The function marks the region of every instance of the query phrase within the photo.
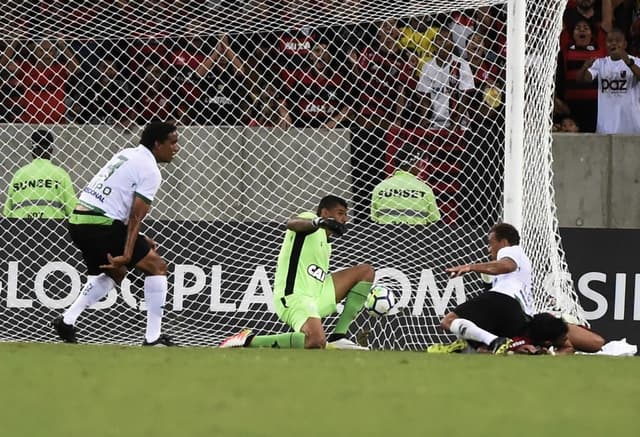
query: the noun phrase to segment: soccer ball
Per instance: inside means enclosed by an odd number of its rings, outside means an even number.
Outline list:
[[[365,302],[365,308],[369,314],[374,317],[378,317],[386,315],[396,304],[396,298],[392,291],[385,286],[381,285],[374,285],[371,290]]]

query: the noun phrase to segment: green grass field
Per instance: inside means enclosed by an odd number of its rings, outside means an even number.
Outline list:
[[[4,437],[136,436],[383,436],[637,436],[640,399],[640,361],[636,358],[586,357],[548,357],[451,355],[447,356],[410,352],[304,351],[276,350],[222,350],[199,348],[146,349],[135,347],[0,343],[0,435]]]

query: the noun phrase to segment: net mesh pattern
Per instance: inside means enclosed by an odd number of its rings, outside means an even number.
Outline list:
[[[158,241],[160,254],[170,263],[169,288],[163,328],[183,345],[212,345],[245,326],[259,333],[285,332],[289,328],[277,319],[271,298],[276,261],[288,217],[304,211],[315,211],[320,197],[330,193],[347,199],[351,217],[347,234],[333,242],[332,270],[369,262],[376,270],[376,281],[391,288],[400,301],[392,314],[379,319],[360,314],[349,331],[374,348],[417,349],[449,338],[437,325],[444,312],[486,288],[477,274],[449,280],[444,270],[447,266],[487,260],[487,229],[502,218],[505,129],[507,10],[505,1],[318,1],[9,1],[0,6],[1,45],[0,136],[3,149],[3,187],[10,187],[12,176],[32,159],[31,133],[44,128],[54,136],[51,161],[67,171],[77,194],[118,149],[136,146],[143,126],[153,120],[174,120],[179,126],[180,151],[172,163],[160,166],[164,180],[142,231]],[[522,242],[534,265],[535,309],[566,312],[582,318],[559,238],[552,182],[551,113],[553,78],[564,0],[527,2],[523,209]],[[75,299],[87,277],[80,253],[70,243],[64,220],[43,218],[39,212],[12,207],[2,220],[0,314],[1,340],[54,341],[50,321]],[[121,287],[82,315],[78,322],[81,342],[139,344],[146,325],[142,277],[132,271]],[[441,218],[428,224],[379,223],[372,219],[372,192],[408,160],[417,161],[418,177],[432,188]],[[336,317],[328,317],[324,326],[330,333]]]

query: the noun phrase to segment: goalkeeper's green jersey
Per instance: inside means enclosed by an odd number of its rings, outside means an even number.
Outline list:
[[[331,280],[328,274],[331,246],[327,238],[327,234],[324,229],[320,228],[307,233],[297,232],[290,230],[286,231],[278,259],[274,283],[274,298],[279,299],[292,293],[319,296],[325,280]],[[297,217],[307,219],[312,219],[317,216],[310,212],[304,212]]]
[[[71,180],[67,172],[63,169],[53,164],[47,159],[37,158],[27,165],[19,169],[13,177],[8,190],[6,202],[4,208],[4,216],[12,218],[45,218],[62,219],[68,216],[74,210],[76,199]]]
[[[431,223],[439,220],[441,216],[432,190],[429,186],[407,171],[397,170],[392,177],[383,181],[375,187],[372,196],[371,217],[374,222],[385,224],[409,224],[414,225]]]

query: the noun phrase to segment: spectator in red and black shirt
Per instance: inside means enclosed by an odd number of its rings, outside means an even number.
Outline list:
[[[250,72],[252,83],[257,84],[262,78],[275,85],[279,88],[278,81],[283,82],[288,75],[300,70],[308,71],[310,67],[308,57],[312,47],[320,40],[320,33],[315,29],[306,25],[291,27],[285,31],[276,31],[254,34],[252,38],[255,49],[249,58]]]
[[[375,39],[367,45],[353,46],[346,61],[349,68],[345,74],[352,75],[354,86],[353,97],[355,101],[352,113],[352,178],[354,182],[353,215],[356,220],[370,218],[370,196],[373,189],[384,177],[384,162],[382,158],[386,150],[385,136],[388,129],[402,123],[401,97],[406,83],[402,82],[404,69],[407,62],[402,55],[399,41],[401,34],[396,24],[396,20],[392,19],[374,24]]]
[[[603,13],[612,13],[611,6],[611,0],[576,0],[575,6],[568,5],[563,16],[563,22],[564,28],[568,30],[573,29],[577,22],[581,20],[586,20],[592,27],[599,27],[603,19]],[[611,29],[606,27],[605,31],[609,31]]]
[[[577,81],[577,74],[585,61],[606,56],[606,33],[600,29],[599,31],[586,20],[582,19],[577,21],[571,31],[571,39],[567,45],[561,48],[556,76],[556,94],[568,107],[571,115],[580,127],[583,132],[595,132],[597,116],[598,85],[596,81],[584,83]]]
[[[228,35],[220,35],[206,38],[197,35],[193,35],[180,41],[169,57],[171,75],[175,81],[176,95],[175,103],[181,114],[180,121],[185,124],[212,125],[242,125],[248,122],[247,113],[250,103],[244,64],[232,49]]]
[[[349,61],[352,67],[352,72],[356,79],[356,87],[358,91],[357,102],[358,113],[356,117],[356,123],[363,127],[380,127],[385,129],[396,124],[397,116],[403,110],[400,106],[400,97],[406,84],[401,81],[407,62],[402,55],[400,45],[398,44],[401,34],[396,24],[396,20],[390,19],[377,24],[376,38],[371,45],[360,49],[353,49],[349,56]]]
[[[308,61],[310,68],[284,72],[284,80],[286,93],[290,104],[294,127],[324,127],[349,126],[349,116],[353,106],[353,100],[350,95],[350,89],[351,84],[341,73],[327,43],[318,41],[314,46],[308,56]]]
[[[283,2],[270,2],[261,7],[257,7],[254,13],[257,21],[264,23],[264,27],[272,29],[285,29],[255,33],[249,38],[245,38],[244,57],[247,61],[247,73],[250,79],[250,92],[254,97],[254,114],[251,124],[264,124],[258,120],[265,117],[285,129],[292,120],[289,110],[284,104],[292,104],[285,101],[290,87],[286,84],[291,78],[309,74],[312,66],[309,59],[312,48],[320,41],[323,31],[309,24],[309,18],[320,13],[320,9],[315,10],[316,5],[305,2],[302,3],[288,0]],[[264,83],[270,84],[268,92],[259,85]]]
[[[16,71],[16,77],[23,92],[19,102],[23,110],[20,119],[26,123],[45,123],[49,124],[65,122],[65,83],[69,76],[75,72],[79,65],[75,55],[66,42],[62,40],[57,41],[43,40],[33,45],[33,50],[24,62],[21,62]]]
[[[78,123],[87,123],[117,125],[123,127],[129,127],[133,111],[132,88],[130,82],[123,74],[124,68],[110,53],[103,55],[95,70],[88,72],[79,70],[67,81],[67,111],[66,116],[68,120]]]
[[[136,122],[139,124],[145,124],[152,121],[176,121],[179,115],[175,108],[175,93],[167,67],[162,64],[160,59],[154,56],[150,56],[137,71],[137,82],[133,93],[136,104],[135,107]]]
[[[9,43],[0,41],[0,122],[15,122],[22,111],[18,103],[21,93],[20,81],[16,75],[17,67],[20,62],[17,60],[20,49],[18,40]]]

